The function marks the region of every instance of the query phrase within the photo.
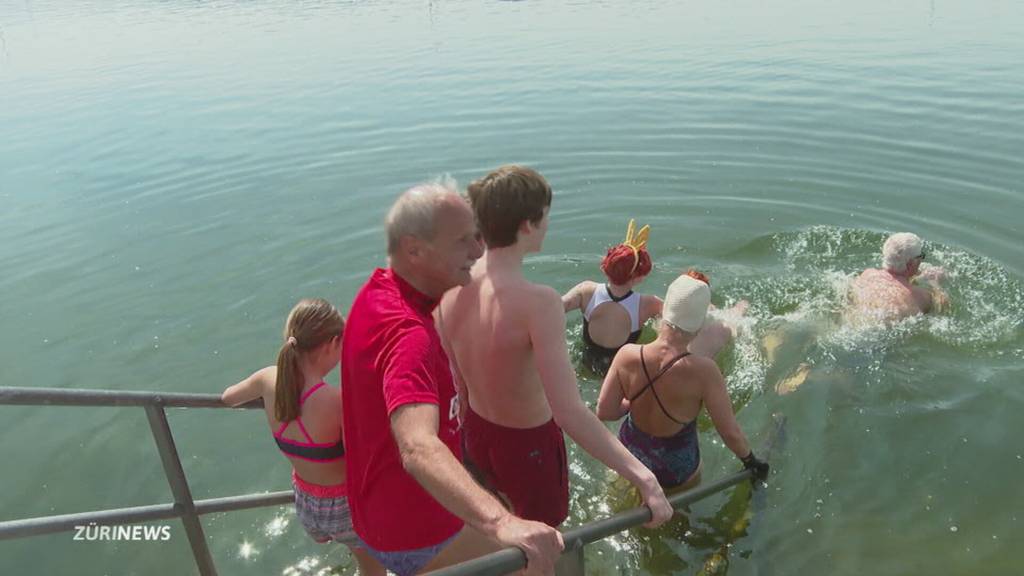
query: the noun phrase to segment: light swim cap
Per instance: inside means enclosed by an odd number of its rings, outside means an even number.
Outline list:
[[[693,333],[697,332],[704,324],[710,302],[710,288],[706,283],[686,275],[682,275],[670,284],[665,297],[662,316],[664,321],[683,331]]]
[[[882,251],[883,267],[890,270],[902,271],[907,265],[910,260],[921,255],[923,249],[922,240],[916,235],[912,233],[897,233],[892,235],[885,241]]]

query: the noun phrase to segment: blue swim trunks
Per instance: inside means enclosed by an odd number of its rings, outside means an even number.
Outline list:
[[[380,551],[371,547],[360,538],[359,545],[363,548],[389,571],[401,576],[414,576],[459,535],[457,533],[437,545],[417,549],[398,551]]]

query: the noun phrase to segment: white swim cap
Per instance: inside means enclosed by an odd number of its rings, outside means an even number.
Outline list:
[[[882,249],[883,267],[886,269],[900,272],[904,270],[910,260],[919,256],[923,253],[923,244],[921,239],[917,235],[910,233],[897,233],[890,236],[885,242]]]
[[[710,303],[710,288],[706,283],[686,275],[682,275],[672,282],[667,291],[663,307],[663,320],[676,328],[686,332],[695,333],[703,326]]]

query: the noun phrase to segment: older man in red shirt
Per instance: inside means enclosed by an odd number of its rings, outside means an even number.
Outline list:
[[[444,291],[470,281],[470,268],[483,252],[470,207],[452,187],[439,184],[418,186],[404,193],[390,210],[386,220],[389,268],[376,270],[357,295],[350,310],[342,348],[342,393],[350,504],[354,528],[368,551],[390,570],[402,576],[435,569],[511,545],[526,552],[529,572],[550,574],[563,546],[561,534],[546,525],[512,516],[495,497],[478,485],[461,464],[458,399],[448,358],[433,323],[432,313]]]

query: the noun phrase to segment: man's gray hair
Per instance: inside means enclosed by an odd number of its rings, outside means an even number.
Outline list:
[[[906,267],[910,260],[919,256],[923,253],[923,244],[921,239],[917,235],[910,233],[897,233],[892,235],[885,241],[882,251],[883,268],[893,271],[902,272]]]
[[[387,238],[387,251],[390,256],[399,250],[401,237],[412,236],[428,241],[433,239],[436,233],[435,220],[437,209],[452,195],[459,196],[456,180],[448,176],[444,176],[436,181],[417,185],[405,191],[395,202],[390,209],[385,220],[385,227]]]

